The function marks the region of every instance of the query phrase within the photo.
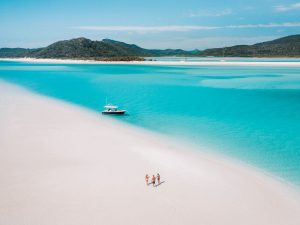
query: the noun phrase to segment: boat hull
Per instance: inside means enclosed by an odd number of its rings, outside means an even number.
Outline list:
[[[102,111],[102,114],[105,115],[124,115],[126,111],[124,110],[120,110],[118,111]]]

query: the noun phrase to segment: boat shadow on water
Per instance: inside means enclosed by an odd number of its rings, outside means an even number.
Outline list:
[[[126,112],[127,113],[121,114],[111,114],[107,113],[109,114],[104,113],[100,113],[104,116],[108,116],[117,117],[129,117],[130,115],[130,114]]]

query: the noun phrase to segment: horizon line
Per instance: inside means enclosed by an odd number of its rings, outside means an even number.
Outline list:
[[[300,27],[300,22],[285,22],[283,23],[276,23],[254,24],[246,24],[228,25],[222,26],[188,25],[181,25],[159,26],[73,26],[69,28],[74,29],[84,30],[105,31],[110,31],[131,32],[138,32],[142,33],[155,32],[185,32],[199,30],[205,30],[228,29],[243,29],[252,28],[250,29],[257,28],[265,28],[288,27]]]

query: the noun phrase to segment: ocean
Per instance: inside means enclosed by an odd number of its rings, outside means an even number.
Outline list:
[[[1,61],[0,66],[0,79],[17,84],[40,94],[52,97],[78,105],[95,111],[100,112],[105,104],[106,100],[128,111],[128,115],[114,118],[120,121],[151,130],[184,141],[203,147],[209,151],[242,161],[295,184],[300,186],[300,67],[290,67],[204,66],[173,66],[151,65],[98,65],[76,64],[51,64],[11,62]]]

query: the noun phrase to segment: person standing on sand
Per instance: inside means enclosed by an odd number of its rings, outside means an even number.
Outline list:
[[[160,175],[161,174],[157,173],[157,177],[158,185],[160,184]]]
[[[155,186],[156,178],[153,174],[152,179],[153,188]]]
[[[145,177],[146,183],[148,186],[149,184],[149,177],[147,173]]]

